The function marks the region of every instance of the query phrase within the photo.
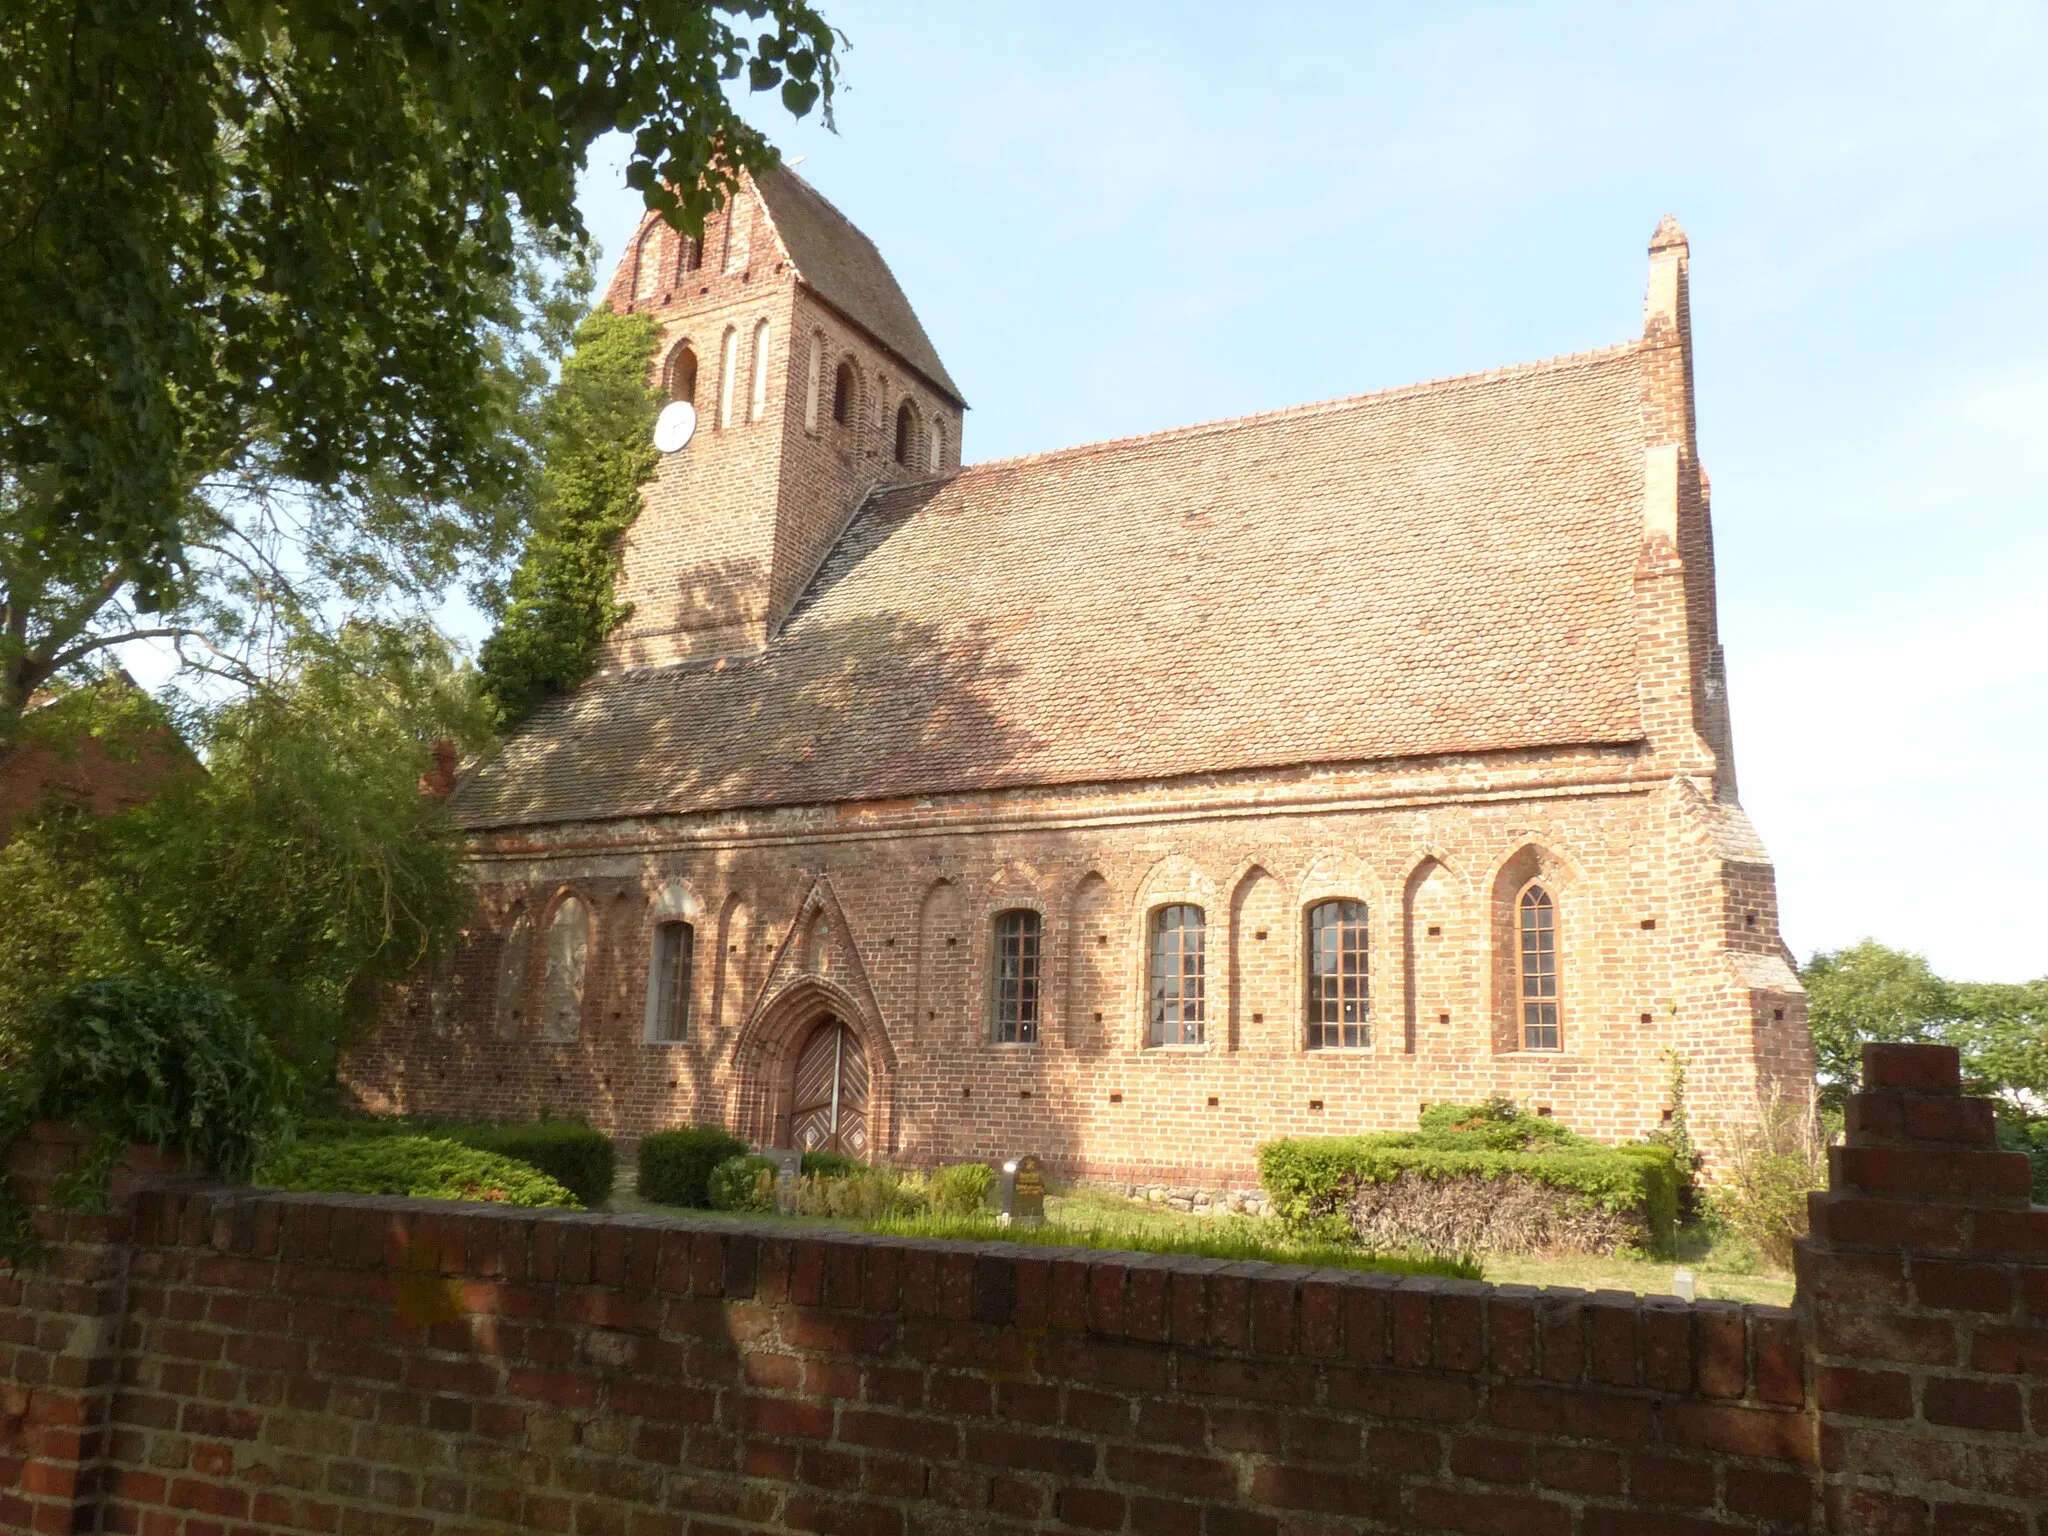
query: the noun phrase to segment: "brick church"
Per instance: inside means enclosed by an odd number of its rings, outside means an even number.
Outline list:
[[[368,1105],[431,1114],[577,1112],[626,1136],[708,1119],[764,1145],[827,1147],[910,1163],[1039,1152],[1064,1173],[1208,1187],[1249,1181],[1258,1143],[1276,1136],[1413,1127],[1420,1104],[1503,1094],[1604,1140],[1636,1139],[1669,1120],[1674,1056],[1686,1062],[1695,1124],[1754,1113],[1758,1093],[1811,1080],[1803,998],[1778,928],[1771,862],[1738,802],[1716,610],[1708,482],[1695,448],[1686,236],[1668,217],[1652,238],[1643,334],[1604,350],[1022,458],[962,465],[964,398],[874,244],[786,169],[751,180],[696,241],[648,220],[604,300],[659,321],[658,389],[695,407],[695,436],[662,457],[623,549],[623,622],[598,673],[461,778],[450,801],[471,841],[478,901],[449,972],[397,999],[343,1074]]]

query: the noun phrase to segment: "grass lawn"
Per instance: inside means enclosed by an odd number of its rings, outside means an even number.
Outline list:
[[[1137,1246],[1234,1258],[1268,1257],[1283,1262],[1341,1266],[1348,1256],[1341,1250],[1305,1249],[1287,1241],[1275,1222],[1245,1217],[1198,1216],[1171,1211],[1084,1185],[1048,1194],[1046,1241],[1098,1247]],[[1674,1294],[1674,1271],[1682,1267],[1694,1271],[1698,1297],[1784,1305],[1792,1300],[1792,1277],[1771,1272],[1741,1273],[1703,1246],[1694,1234],[1685,1234],[1676,1261],[1651,1261],[1583,1256],[1490,1258],[1483,1261],[1483,1278],[1491,1282],[1633,1291],[1642,1294]],[[906,1235],[954,1236],[976,1240],[1014,1240],[1023,1237],[973,1221],[922,1219],[883,1226]],[[626,1164],[608,1209],[624,1213],[684,1215],[678,1208],[643,1200],[632,1190],[632,1165]],[[874,1230],[873,1224],[819,1217],[753,1215],[731,1219],[817,1229]],[[691,1217],[720,1219],[725,1213],[690,1210]],[[1366,1260],[1368,1267],[1407,1268],[1396,1261],[1382,1265]],[[1363,1256],[1352,1253],[1349,1263],[1356,1265]]]

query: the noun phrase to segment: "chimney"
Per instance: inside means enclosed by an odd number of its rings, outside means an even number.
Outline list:
[[[437,802],[445,802],[452,792],[455,783],[457,756],[456,746],[450,739],[442,738],[434,743],[431,750],[432,768],[420,776],[418,786],[422,795]]]

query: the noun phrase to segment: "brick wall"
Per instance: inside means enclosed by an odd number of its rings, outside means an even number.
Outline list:
[[[441,1533],[526,1530],[649,1536],[788,1530],[896,1533],[1064,1530],[1254,1533],[1421,1530],[1599,1536],[1823,1531],[2041,1535],[2048,1211],[2018,1204],[2010,1164],[1978,1149],[1984,1115],[1957,1095],[1953,1054],[1896,1047],[1878,1056],[1814,1238],[1802,1249],[1798,1311],[1155,1257],[823,1235],[722,1223],[514,1213],[405,1202],[154,1185],[129,1198],[112,1221],[40,1217],[54,1244],[48,1268],[0,1280],[0,1525],[23,1530],[101,1529],[169,1536],[244,1532]],[[31,1190],[77,1148],[52,1140],[25,1147],[15,1166]]]
[[[1671,1108],[1672,1052],[1687,1057],[1696,1130],[1754,1114],[1759,1091],[1811,1079],[1802,996],[1779,939],[1768,863],[1736,863],[1759,852],[1725,831],[1729,810],[1620,751],[1514,765],[1420,764],[1184,786],[1032,793],[959,804],[778,811],[687,826],[581,828],[558,840],[508,834],[477,845],[478,904],[444,1008],[417,987],[348,1058],[345,1077],[377,1109],[516,1117],[573,1109],[626,1136],[708,1118],[779,1144],[784,1128],[746,1115],[788,1087],[773,1075],[824,1015],[841,1017],[900,1069],[874,1115],[885,1154],[910,1161],[990,1156],[1028,1144],[1066,1172],[1178,1184],[1249,1182],[1256,1143],[1274,1136],[1412,1128],[1419,1104],[1507,1095],[1609,1141],[1655,1132]],[[1304,939],[1308,908],[1329,897],[1363,901],[1370,912],[1372,1037],[1366,1049],[1307,1050]],[[576,1039],[546,1042],[531,1007],[515,1018],[498,983],[517,913],[538,924],[569,893],[595,914],[595,939]],[[1147,917],[1166,901],[1190,901],[1207,911],[1207,1039],[1199,1048],[1147,1048]],[[1512,866],[1550,874],[1561,941],[1562,1050],[1517,1050]],[[1039,1040],[1023,1048],[993,1040],[987,1008],[995,915],[1020,906],[1043,914]],[[688,1038],[654,1045],[643,1030],[652,933],[664,891],[698,914]],[[821,888],[839,911],[814,986],[798,931]],[[536,999],[544,986],[545,945],[528,949],[513,990]],[[1478,780],[1489,798],[1460,804]]]

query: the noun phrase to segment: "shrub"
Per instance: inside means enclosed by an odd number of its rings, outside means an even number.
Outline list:
[[[639,1143],[637,1189],[641,1197],[664,1204],[703,1208],[709,1205],[708,1179],[713,1169],[726,1159],[747,1154],[747,1144],[719,1126],[703,1125],[693,1128],[654,1133]]]
[[[577,1120],[555,1120],[510,1124],[416,1120],[399,1117],[326,1117],[306,1119],[300,1126],[300,1138],[310,1141],[429,1135],[524,1161],[569,1189],[585,1207],[596,1208],[609,1199],[616,1179],[616,1148],[610,1137]]]
[[[804,1152],[801,1162],[801,1174],[825,1178],[836,1178],[867,1171],[870,1165],[848,1155],[829,1151]]]
[[[246,1177],[268,1148],[290,1140],[290,1076],[256,1028],[223,991],[200,981],[162,976],[101,978],[79,986],[38,1012],[23,1056],[0,1079],[0,1156],[39,1119],[68,1121],[100,1133],[84,1166],[57,1193],[62,1204],[97,1203],[116,1160],[135,1141],[183,1153],[231,1178]],[[0,1191],[0,1256],[26,1258],[35,1246],[23,1212]]]
[[[774,1209],[778,1169],[774,1161],[764,1157],[743,1155],[727,1158],[715,1166],[708,1178],[708,1202],[711,1208],[725,1211],[768,1212]]]
[[[1722,1168],[1712,1198],[1722,1221],[1769,1263],[1785,1268],[1792,1262],[1794,1241],[1807,1232],[1807,1194],[1827,1186],[1827,1146],[1830,1136],[1815,1097],[1759,1099],[1756,1121],[1735,1127],[1721,1138]]]
[[[467,1146],[507,1156],[529,1164],[571,1191],[582,1205],[593,1209],[602,1205],[612,1194],[616,1176],[616,1148],[611,1138],[590,1126],[573,1121],[564,1120],[512,1125],[458,1125],[444,1133]]]
[[[923,1213],[927,1207],[921,1182],[906,1179],[893,1170],[863,1167],[838,1175],[805,1174],[797,1183],[795,1202],[798,1214],[870,1220]]]
[[[995,1183],[995,1172],[989,1165],[981,1163],[965,1163],[939,1168],[930,1175],[927,1184],[927,1197],[930,1208],[935,1214],[956,1215],[971,1215],[984,1209]]]
[[[580,1208],[572,1193],[557,1182],[520,1161],[443,1138],[419,1136],[369,1136],[297,1144],[269,1158],[258,1171],[259,1182],[287,1189],[483,1201],[526,1207]]]
[[[1279,1216],[1297,1234],[1356,1241],[1371,1247],[1451,1253],[1565,1251],[1603,1252],[1668,1245],[1673,1234],[1679,1171],[1667,1146],[1607,1147],[1581,1138],[1550,1118],[1522,1115],[1505,1099],[1477,1105],[1436,1105],[1424,1109],[1418,1132],[1283,1140],[1260,1147],[1261,1178]]]

